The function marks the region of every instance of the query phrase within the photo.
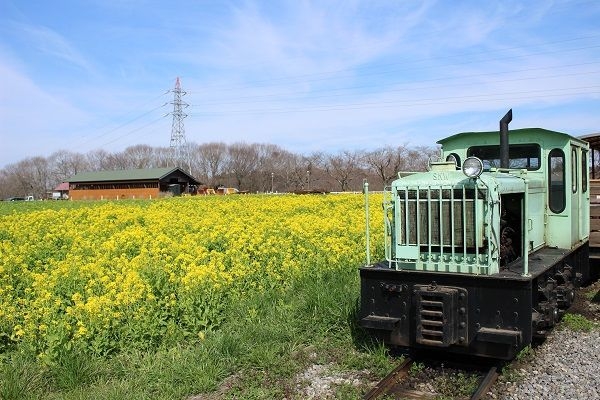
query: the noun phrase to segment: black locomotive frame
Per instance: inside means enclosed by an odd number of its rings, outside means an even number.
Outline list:
[[[529,255],[529,275],[523,275],[523,261],[518,260],[504,268],[497,274],[488,276],[406,270],[397,270],[386,261],[360,269],[361,287],[361,298],[360,325],[389,345],[409,348],[414,351],[435,349],[455,353],[509,360],[513,358],[537,336],[545,336],[573,301],[575,289],[590,279],[589,254],[589,245],[586,241],[570,250],[545,247]]]

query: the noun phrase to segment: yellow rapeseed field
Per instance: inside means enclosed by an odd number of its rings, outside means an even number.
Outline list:
[[[146,348],[180,340],[202,340],[206,332],[218,328],[224,309],[247,294],[287,287],[295,278],[328,270],[355,269],[365,261],[364,196],[347,194],[314,196],[266,195],[193,197],[156,200],[95,203],[76,208],[49,208],[0,216],[0,351],[22,346],[34,351],[42,358],[52,359],[61,349],[79,345],[98,354],[106,354],[127,346]],[[382,217],[380,196],[371,196],[372,232],[377,242],[381,243]]]

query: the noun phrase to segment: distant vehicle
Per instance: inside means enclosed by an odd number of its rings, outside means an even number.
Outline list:
[[[231,194],[238,194],[239,192],[240,191],[236,188],[226,187],[218,187],[216,190],[216,194],[228,195]]]
[[[68,195],[65,193],[59,191],[56,191],[52,192],[51,198],[54,200],[68,200]]]
[[[25,197],[10,197],[5,199],[5,201],[34,201],[34,197],[32,196],[27,196]]]
[[[198,190],[199,195],[200,194],[209,195],[226,195],[235,194],[246,193],[244,192],[240,192],[237,188],[225,187],[219,187],[215,189],[211,188],[203,188]]]

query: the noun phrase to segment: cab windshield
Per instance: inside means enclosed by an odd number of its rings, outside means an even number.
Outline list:
[[[541,152],[539,144],[515,144],[509,146],[509,168],[514,169],[538,170],[540,167]],[[488,171],[492,168],[500,168],[500,149],[499,145],[487,145],[483,146],[473,146],[467,149],[467,157],[475,156],[482,160],[483,164],[484,170]]]

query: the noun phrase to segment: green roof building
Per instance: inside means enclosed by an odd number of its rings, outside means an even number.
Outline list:
[[[195,193],[199,181],[181,169],[176,167],[156,168],[87,172],[79,173],[69,179],[69,195],[72,200],[149,199],[166,196],[179,195],[183,193]]]

